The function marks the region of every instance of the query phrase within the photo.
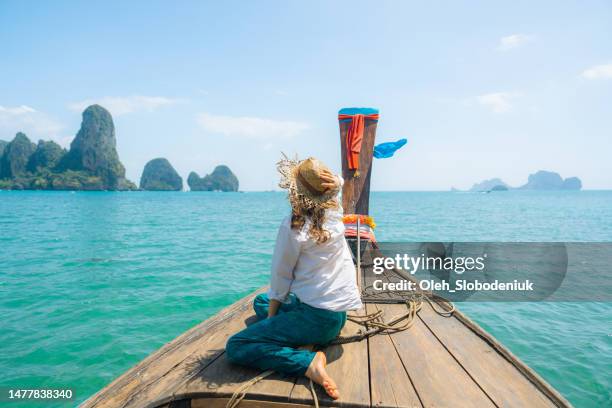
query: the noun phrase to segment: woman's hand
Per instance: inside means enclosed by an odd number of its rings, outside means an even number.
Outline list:
[[[322,181],[321,186],[325,188],[327,190],[331,189],[332,190],[338,190],[340,185],[338,179],[334,174],[327,170],[322,170],[320,176],[320,177]]]
[[[275,299],[270,299],[269,305],[268,308],[268,318],[270,318],[276,315],[281,304],[281,302]]]

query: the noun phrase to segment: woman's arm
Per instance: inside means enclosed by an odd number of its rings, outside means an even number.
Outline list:
[[[279,228],[272,260],[270,287],[268,294],[270,301],[270,309],[272,309],[273,300],[283,303],[287,302],[287,297],[294,278],[293,271],[298,259],[300,251],[300,244],[297,240],[295,234],[291,229],[290,222],[286,221]]]
[[[323,170],[320,177],[323,182],[321,186],[327,189],[331,189],[333,191],[339,192],[339,191],[343,184],[343,178],[335,175],[329,171]]]

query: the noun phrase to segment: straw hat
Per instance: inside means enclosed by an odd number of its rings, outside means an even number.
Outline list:
[[[282,158],[277,164],[277,168],[282,177],[278,186],[289,191],[289,197],[292,202],[299,201],[304,203],[309,206],[316,207],[321,206],[332,200],[336,197],[337,191],[321,186],[325,182],[321,179],[321,175],[324,170],[331,172],[325,164],[316,158],[311,157],[305,160],[289,159],[284,153]]]

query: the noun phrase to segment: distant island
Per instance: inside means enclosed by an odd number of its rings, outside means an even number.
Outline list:
[[[23,133],[19,132],[11,142],[0,142],[0,189],[10,189],[21,190],[25,189],[48,190],[137,190],[136,185],[125,178],[125,169],[117,154],[114,123],[109,112],[99,105],[90,105],[82,114],[82,124],[68,151],[52,141],[40,141],[36,145]]]
[[[0,140],[0,189],[13,190],[59,190],[122,191],[139,190],[134,183],[126,179],[125,168],[119,159],[116,147],[115,128],[111,114],[100,105],[91,105],[84,110],[80,129],[67,151],[55,142],[40,140],[36,145],[23,132],[18,132],[11,142]],[[140,182],[140,190],[151,191],[181,191],[183,187],[183,179],[166,158],[155,158],[147,163],[143,170]],[[194,172],[189,173],[188,184],[192,191],[238,191],[239,181],[233,172],[225,165],[218,165],[212,173],[201,178]]]
[[[542,170],[529,175],[527,183],[519,187],[513,188],[502,180],[498,178],[494,178],[476,183],[468,190],[472,192],[495,191],[520,190],[580,190],[582,187],[582,181],[577,177],[571,177],[564,179],[556,172]],[[459,190],[452,188],[453,192]]]
[[[148,191],[181,191],[183,187],[183,180],[166,158],[157,158],[148,162],[144,167],[140,183],[140,189]]]
[[[509,189],[508,187],[504,185],[498,184],[491,188],[489,191],[508,191]]]
[[[141,177],[140,186],[140,190],[151,191],[181,191],[183,188],[183,180],[166,158],[157,158],[148,162],[145,166]],[[239,185],[238,179],[228,166],[224,165],[220,165],[215,168],[211,174],[201,177],[194,170],[188,175],[187,183],[191,191],[211,191],[234,192],[238,191]]]
[[[485,180],[479,183],[475,183],[469,191],[489,191],[493,189],[494,187],[499,186],[503,186],[507,188],[510,188],[510,186],[502,180],[498,178],[491,178],[493,179]]]
[[[201,178],[196,172],[192,171],[189,175],[187,181],[191,191],[215,191],[234,192],[238,191],[239,185],[239,181],[232,171],[226,165],[219,165],[214,169],[212,173]]]
[[[576,177],[571,177],[564,179],[556,172],[542,171],[542,170],[529,176],[527,184],[523,185],[520,189],[531,190],[580,190],[582,187],[582,183],[580,179]]]

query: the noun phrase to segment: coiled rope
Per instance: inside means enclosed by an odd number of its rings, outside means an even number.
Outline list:
[[[444,317],[451,317],[455,309],[454,305],[449,301],[437,295],[431,294],[427,296],[419,295],[405,301],[407,312],[386,322],[383,319],[384,311],[380,310],[366,315],[351,315],[346,318],[354,323],[363,326],[358,333],[348,336],[339,336],[331,342],[332,345],[343,344],[359,341],[380,333],[390,334],[406,330],[413,326],[416,320],[416,315],[421,309],[424,301],[428,303],[436,313]],[[437,307],[433,304],[443,304],[447,306]]]
[[[250,380],[241,385],[233,394],[229,401],[228,401],[225,408],[236,408],[245,397],[249,388],[261,380],[269,376],[275,372],[272,370],[268,370],[259,374]]]

